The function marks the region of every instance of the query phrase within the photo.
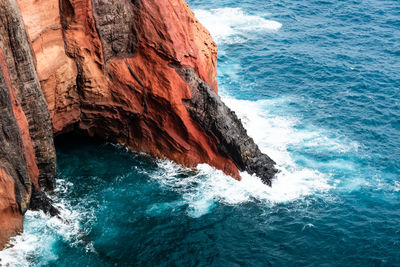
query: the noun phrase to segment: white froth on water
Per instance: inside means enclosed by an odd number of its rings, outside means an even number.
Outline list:
[[[268,111],[276,105],[282,105],[282,99],[273,100],[247,101],[224,97],[225,102],[241,119],[249,134],[259,146],[262,151],[276,161],[279,172],[274,179],[271,187],[267,186],[257,177],[244,172],[240,174],[243,179],[239,182],[207,165],[203,164],[198,166],[198,172],[194,173],[169,161],[159,161],[160,171],[152,175],[161,185],[179,193],[183,200],[173,203],[179,206],[188,205],[188,215],[192,217],[199,217],[212,211],[216,203],[237,204],[252,201],[262,201],[266,205],[283,204],[299,200],[311,195],[322,194],[337,186],[339,182],[334,180],[329,173],[320,172],[317,167],[333,168],[338,165],[343,169],[351,169],[355,167],[350,162],[344,165],[340,162],[327,162],[317,166],[299,165],[288,147],[304,147],[327,151],[336,154],[345,153],[349,151],[357,150],[358,144],[339,138],[330,137],[322,129],[310,128],[297,128],[301,121],[291,117],[278,116]]]
[[[294,165],[293,160],[288,150],[289,146],[295,145],[322,150],[334,151],[340,153],[357,150],[358,146],[357,142],[351,142],[342,138],[328,137],[329,133],[316,127],[311,126],[296,128],[297,126],[301,125],[301,121],[292,116],[283,116],[274,114],[271,109],[285,109],[286,103],[290,101],[289,96],[287,100],[279,99],[264,100],[254,101],[240,100],[226,96],[222,96],[223,100],[238,116],[241,120],[250,136],[253,138],[263,152],[269,155],[280,164]]]
[[[396,192],[400,192],[400,182],[396,181],[394,182],[393,191]]]
[[[224,43],[238,43],[245,42],[249,33],[264,31],[274,31],[279,30],[282,26],[282,24],[276,21],[266,19],[262,17],[245,13],[241,8],[216,8],[218,9],[204,10],[201,9],[193,11],[199,20],[210,32],[215,41],[219,44]]]
[[[24,233],[12,238],[6,249],[0,251],[0,266],[44,266],[58,259],[57,253],[53,247],[59,239],[73,247],[79,246],[83,247],[88,251],[94,252],[93,244],[85,242],[83,238],[86,234],[81,226],[82,214],[77,210],[73,210],[71,206],[65,200],[56,198],[55,205],[59,210],[61,214],[57,217],[52,217],[40,211],[27,211],[24,217]],[[57,182],[57,191],[62,192],[62,191],[71,189],[72,184],[60,179]]]
[[[53,231],[47,229],[47,225],[51,226],[57,224],[56,219],[44,214],[43,212],[29,211],[25,214],[24,232],[22,234],[11,239],[9,243],[9,248],[0,251],[0,265],[9,266],[29,266],[33,263],[41,259],[39,264],[43,264],[57,260],[58,257],[53,250],[53,244],[55,244],[57,236],[53,235]]]
[[[273,205],[279,203],[286,203],[314,193],[317,191],[326,191],[331,187],[324,176],[316,171],[304,169],[301,169],[291,172],[283,168],[275,181],[274,179],[273,187],[266,186],[258,177],[249,174],[245,172],[241,173],[242,179],[240,182],[235,180],[231,177],[226,175],[221,171],[215,169],[206,164],[202,164],[198,165],[196,174],[183,177],[181,175],[190,171],[181,167],[169,161],[159,161],[160,171],[152,176],[163,186],[169,190],[173,190],[179,193],[182,197],[182,201],[175,201],[163,206],[167,206],[169,210],[173,209],[169,206],[172,204],[179,206],[187,205],[187,214],[192,217],[197,218],[211,212],[217,203],[232,205],[253,201],[261,201],[266,205]]]
[[[24,232],[20,235],[13,237],[9,243],[8,247],[0,252],[0,266],[30,266],[31,260],[40,257],[46,258],[50,261],[57,260],[57,256],[52,251],[52,245],[56,240],[52,235],[43,233],[42,231],[34,231],[39,229],[37,228],[42,228],[42,224],[45,225],[50,218],[41,212],[36,212],[28,211],[25,215],[25,220],[33,223],[27,226],[25,225]]]
[[[295,127],[301,123],[296,118],[279,116],[270,112],[277,102],[281,105],[282,100],[267,100],[253,101],[239,100],[228,97],[224,97],[224,101],[238,116],[242,121],[248,133],[260,147],[260,150],[268,155],[276,162],[279,172],[273,180],[272,188],[268,188],[269,194],[269,200],[276,202],[285,202],[290,201],[319,192],[325,192],[334,186],[334,181],[331,181],[329,174],[320,172],[317,168],[304,167],[298,164],[289,150],[289,147],[301,147],[314,148],[320,150],[327,150],[334,153],[340,153],[350,149],[354,149],[354,147],[345,144],[334,138],[330,138],[321,130],[313,127],[299,129]]]

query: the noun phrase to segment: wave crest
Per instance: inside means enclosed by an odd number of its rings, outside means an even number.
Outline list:
[[[216,8],[218,9],[204,10],[202,9],[194,10],[196,16],[200,21],[210,32],[212,36],[217,43],[241,43],[246,41],[250,36],[249,34],[256,32],[275,31],[279,30],[282,26],[282,24],[273,20],[268,20],[259,16],[247,14],[240,8]]]

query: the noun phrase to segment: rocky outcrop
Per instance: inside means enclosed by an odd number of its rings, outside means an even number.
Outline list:
[[[232,111],[222,102],[220,97],[203,81],[199,78],[192,68],[178,67],[177,71],[190,87],[191,93],[191,99],[183,100],[193,119],[199,123],[206,130],[209,135],[214,137],[219,151],[232,159],[240,171],[246,171],[251,174],[255,174],[261,178],[264,183],[271,185],[271,180],[277,171],[274,166],[275,162],[266,155],[262,153],[251,137],[248,136],[246,131],[241,122],[233,111]]]
[[[216,73],[216,60],[217,48],[209,34],[194,17],[185,2],[180,0],[156,1],[109,1],[45,0],[39,9],[34,1],[19,1],[21,10],[37,61],[37,72],[52,116],[53,130],[56,135],[78,130],[84,131],[89,135],[98,137],[126,145],[134,151],[142,151],[157,157],[168,158],[186,166],[195,166],[199,163],[208,163],[239,179],[238,169],[233,161],[218,150],[215,142],[197,122],[193,120],[181,100],[189,98],[191,93],[189,87],[169,64],[173,63],[192,67],[200,77],[217,90]],[[37,27],[44,16],[51,26]],[[47,18],[48,14],[52,14],[53,18]],[[52,52],[51,57],[45,55]]]
[[[21,215],[29,207],[57,214],[40,189],[54,189],[55,163],[53,136],[68,133],[79,133],[128,146],[133,151],[145,152],[156,157],[167,158],[188,167],[193,167],[200,163],[207,163],[240,180],[239,170],[259,175],[267,185],[276,171],[272,160],[262,153],[247,134],[240,121],[221,101],[217,94],[216,67],[217,47],[208,32],[197,20],[184,0],[41,0],[16,0],[2,0],[0,4],[0,42],[3,53],[1,74],[2,108],[8,111],[0,116],[4,134],[0,144],[18,147],[14,152],[3,146],[0,161],[0,196],[8,200],[0,203],[0,208],[10,221],[14,214],[19,223],[15,223],[13,231],[7,232],[4,237],[21,230]]]
[[[6,0],[2,1],[3,33],[1,37],[5,56],[10,76],[11,83],[15,92],[16,97],[19,102],[27,120],[29,128],[29,132],[34,149],[39,170],[39,186],[51,189],[55,187],[54,178],[56,170],[55,165],[55,152],[53,142],[53,135],[46,102],[43,96],[36,72],[30,45],[27,38],[23,22],[15,0]]]
[[[22,230],[22,216],[29,207],[33,189],[41,195],[41,186],[46,189],[54,188],[55,164],[55,152],[53,142],[53,138],[47,105],[38,82],[30,45],[27,39],[23,22],[15,0],[5,0],[0,2],[0,122],[0,249],[8,237]]]
[[[8,75],[5,70],[4,59],[0,58],[2,62],[0,65],[0,152],[0,241],[0,250],[11,235],[15,235],[17,232],[22,230],[22,218],[21,207],[26,209],[30,195],[31,186],[27,168],[27,162],[23,156],[24,150],[20,130],[13,111],[13,103],[11,102],[10,89],[6,79]],[[18,206],[18,200],[22,204]],[[17,107],[14,103],[16,109]]]

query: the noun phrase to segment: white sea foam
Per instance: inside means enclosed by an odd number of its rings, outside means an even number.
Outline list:
[[[225,102],[242,120],[249,134],[259,146],[262,151],[270,156],[277,162],[277,166],[280,172],[277,174],[272,187],[265,186],[257,177],[242,172],[242,181],[238,183],[225,176],[221,172],[217,172],[204,166],[200,166],[201,173],[206,171],[207,175],[199,175],[199,177],[209,177],[197,180],[199,190],[187,191],[184,196],[192,206],[204,206],[211,202],[203,200],[215,199],[229,203],[238,203],[255,199],[262,200],[272,203],[283,203],[316,193],[329,190],[334,184],[329,178],[329,174],[323,174],[315,168],[305,168],[297,164],[289,151],[289,147],[306,145],[310,147],[326,148],[327,150],[344,151],[349,148],[339,141],[329,137],[317,129],[309,129],[299,130],[294,128],[300,122],[292,117],[278,116],[268,112],[275,105],[286,101],[281,99],[253,101],[238,100],[230,97],[222,97]],[[239,8],[220,8],[209,10],[195,10],[196,17],[200,20],[211,33],[218,44],[244,42],[255,33],[278,30],[283,26],[279,22],[266,19],[260,16],[248,14]],[[234,79],[239,65],[226,64],[220,67],[220,71]],[[331,166],[339,163],[330,162]],[[202,207],[198,210],[207,210]]]
[[[240,43],[246,41],[250,33],[265,31],[274,31],[279,30],[282,26],[282,24],[276,21],[266,19],[262,17],[245,13],[241,8],[218,8],[217,9],[205,10],[200,9],[198,10],[194,10],[196,16],[200,21],[210,32],[214,39],[218,44],[225,43]]]
[[[400,182],[396,181],[394,182],[393,191],[396,192],[400,192]]]
[[[347,145],[338,143],[338,140],[329,138],[314,129],[311,131],[294,129],[298,122],[296,119],[277,116],[269,113],[267,107],[275,106],[274,100],[256,101],[257,102],[225,98],[224,100],[236,113],[242,120],[248,132],[259,146],[261,150],[269,155],[276,161],[279,172],[273,182],[272,187],[264,185],[258,177],[241,172],[242,180],[239,182],[205,164],[199,165],[197,174],[182,178],[182,174],[188,171],[169,161],[159,161],[160,171],[153,176],[160,184],[178,192],[182,195],[183,201],[174,203],[178,205],[188,205],[188,214],[193,217],[199,217],[210,212],[217,202],[228,204],[237,204],[252,201],[263,201],[265,205],[273,205],[279,203],[286,203],[298,200],[313,194],[326,192],[335,186],[335,181],[331,180],[329,174],[322,173],[314,169],[306,168],[297,164],[288,150],[289,145],[324,146],[338,153],[349,149]]]
[[[30,259],[34,259],[40,256],[47,257],[49,261],[57,259],[57,256],[51,252],[51,244],[55,241],[55,237],[45,234],[41,235],[41,230],[40,232],[30,231],[35,229],[38,225],[43,224],[45,225],[48,219],[43,213],[37,212],[28,211],[25,215],[25,220],[33,221],[31,227],[25,227],[25,231],[20,235],[13,238],[12,239],[9,244],[9,248],[0,251],[0,266],[30,266]]]
[[[81,227],[82,213],[78,210],[73,210],[69,203],[62,199],[55,199],[56,205],[60,212],[60,217],[52,217],[40,211],[29,211],[25,214],[24,221],[24,233],[11,239],[7,248],[0,252],[0,266],[32,266],[33,263],[36,266],[44,266],[57,260],[58,256],[52,246],[60,239],[71,246],[79,246],[83,247],[88,251],[94,251],[93,244],[83,241],[86,233]],[[61,180],[57,180],[58,191],[71,190],[72,184]],[[91,217],[86,214],[85,218]]]
[[[56,261],[58,257],[52,250],[52,246],[56,241],[57,236],[53,235],[48,232],[47,225],[54,225],[56,219],[50,217],[41,212],[28,211],[25,216],[24,232],[20,235],[13,238],[9,243],[10,247],[0,252],[0,265],[5,266],[28,266],[38,259],[44,259],[48,262]],[[42,262],[43,266],[46,262]]]

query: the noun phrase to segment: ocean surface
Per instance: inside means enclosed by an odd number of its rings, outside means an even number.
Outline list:
[[[308,1],[290,0],[190,0],[189,4],[202,23],[209,29],[219,46],[218,77],[221,95],[226,102],[241,118],[249,132],[263,151],[276,161],[280,171],[270,188],[262,184],[258,178],[243,173],[243,181],[238,182],[205,165],[200,165],[197,171],[180,167],[168,161],[155,160],[145,155],[130,153],[125,148],[109,144],[84,143],[58,145],[58,188],[51,196],[62,211],[61,219],[49,217],[40,212],[27,212],[25,220],[25,232],[12,241],[13,247],[0,252],[1,264],[13,266],[122,266],[126,265],[161,266],[400,266],[400,2],[396,0],[312,0]]]

